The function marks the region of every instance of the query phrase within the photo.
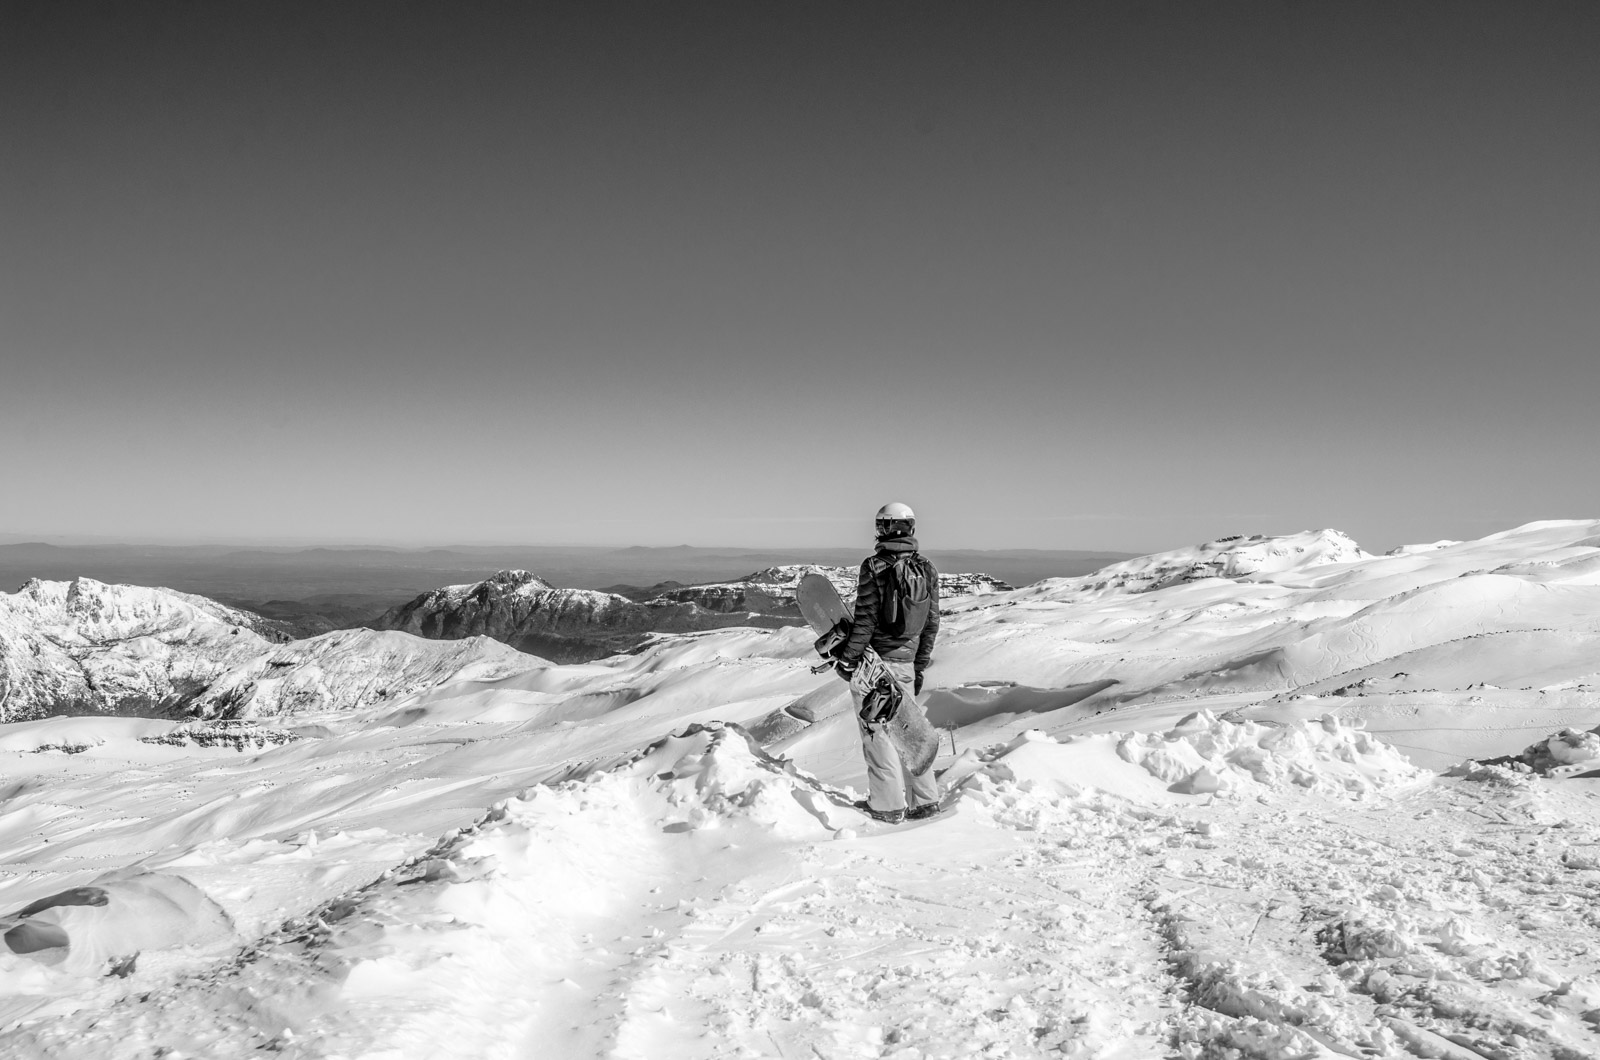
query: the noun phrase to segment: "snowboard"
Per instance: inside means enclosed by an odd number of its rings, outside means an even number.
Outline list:
[[[806,622],[819,636],[818,647],[826,661],[829,652],[841,645],[847,637],[851,617],[833,583],[819,573],[811,572],[802,576],[797,589],[797,603]],[[938,752],[939,736],[908,689],[902,686],[902,701],[898,710],[884,725],[904,764],[912,773],[919,774],[930,768]],[[862,695],[883,676],[895,680],[879,656],[869,646],[850,683],[857,695]]]

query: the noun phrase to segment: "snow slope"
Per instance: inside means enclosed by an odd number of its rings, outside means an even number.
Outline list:
[[[843,683],[810,673],[809,632],[737,628],[655,638],[636,654],[496,675],[473,669],[410,693],[214,726],[94,716],[0,725],[0,913],[0,1056],[579,1057],[1589,1057],[1600,1053],[1600,928],[1590,911],[1600,878],[1600,780],[1584,777],[1600,747],[1600,696],[1583,656],[1595,622],[1600,523],[1562,521],[1385,557],[1256,540],[1251,559],[1153,589],[1138,580],[1066,579],[953,603],[930,677],[929,715],[952,728],[939,758],[947,811],[896,829],[853,810],[864,772]],[[1511,759],[1434,773],[1470,753]]]
[[[1164,588],[1100,574],[1047,581],[1009,594],[954,606],[930,680],[950,688],[1003,679],[1034,688],[1057,689],[1115,680],[1118,684],[1093,702],[1099,708],[1227,695],[1246,703],[1270,701],[1308,716],[1328,712],[1365,719],[1377,731],[1431,728],[1407,724],[1416,710],[1467,711],[1486,703],[1529,715],[1525,725],[1503,716],[1485,740],[1469,725],[1464,736],[1431,747],[1408,732],[1408,743],[1435,768],[1468,754],[1509,754],[1540,733],[1591,716],[1600,659],[1588,652],[1600,628],[1600,522],[1572,521],[1534,524],[1475,541],[1380,557],[1355,555],[1328,533],[1254,542],[1254,552],[1277,556],[1272,568],[1189,577],[1214,545],[1117,566],[1156,573]],[[1483,684],[1518,690],[1515,696],[1498,697]],[[1316,697],[1299,708],[1288,702],[1298,696]]]
[[[1334,529],[1273,538],[1261,535],[1228,537],[1189,548],[1149,555],[1113,564],[1080,579],[1073,579],[1081,592],[1147,592],[1208,578],[1245,578],[1252,575],[1282,573],[1333,564],[1342,564],[1372,558],[1351,539]]]
[[[551,665],[541,659],[514,650],[484,636],[448,641],[428,640],[402,633],[360,629],[336,631],[282,645],[218,678],[189,705],[189,713],[200,718],[250,718],[334,709],[357,710],[450,682],[493,680]]]

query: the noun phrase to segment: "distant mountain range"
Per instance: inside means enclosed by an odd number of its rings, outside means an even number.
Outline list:
[[[1452,709],[1455,699],[1528,693],[1544,705],[1571,700],[1593,709],[1600,522],[1535,523],[1473,542],[1438,542],[1373,557],[1336,530],[1274,537],[1232,537],[1110,565],[1085,576],[1041,580],[1014,591],[990,578],[947,573],[938,675],[942,687],[990,688],[996,680],[1040,690],[1115,686],[1119,703],[1201,695],[1275,696],[1322,711],[1360,699],[1364,709]],[[0,721],[54,713],[114,713],[167,716],[243,717],[380,707],[452,680],[485,681],[626,650],[647,658],[673,646],[672,634],[693,633],[695,641],[781,644],[784,659],[810,643],[803,633],[716,633],[717,627],[792,625],[792,591],[801,567],[780,565],[723,582],[665,588],[641,598],[560,586],[527,571],[509,570],[419,593],[374,622],[390,630],[346,629],[292,640],[279,622],[191,594],[81,579],[29,582],[16,594],[0,594]],[[852,568],[820,568],[848,591]],[[966,700],[935,707],[964,712]]]
[[[561,662],[582,662],[639,648],[657,635],[739,626],[776,627],[800,622],[793,601],[794,584],[805,570],[821,570],[849,593],[853,574],[849,568],[788,567],[763,570],[742,581],[705,585],[639,602],[613,593],[558,587],[527,571],[507,570],[478,582],[434,588],[356,628],[325,630],[300,638],[281,620],[170,589],[105,583],[85,577],[64,581],[29,580],[16,594],[0,594],[0,723],[56,714],[119,714],[160,717],[247,718],[372,706],[451,680],[489,680]],[[945,596],[955,598],[1010,588],[983,575],[943,575]]]
[[[637,648],[655,634],[693,632],[737,625],[766,627],[803,624],[795,600],[796,585],[805,573],[818,572],[829,578],[847,600],[854,596],[856,569],[842,566],[791,565],[764,569],[733,582],[668,587],[641,600],[617,593],[556,587],[539,576],[520,570],[501,571],[479,583],[448,586],[425,593],[379,617],[373,624],[377,629],[398,630],[435,640],[483,635],[557,662],[579,662]],[[982,574],[940,574],[941,596],[944,600],[1010,590],[1011,586]]]
[[[106,584],[85,578],[67,582],[31,581],[14,594],[0,594],[0,723],[56,714],[117,714],[150,717],[251,717],[366,706],[456,679],[491,679],[544,666],[545,662],[483,637],[441,643],[364,629],[338,631],[294,641],[261,617],[199,597],[158,588]]]
[[[269,615],[302,636],[358,625],[437,586],[483,581],[501,570],[533,570],[554,587],[608,590],[640,602],[660,593],[651,590],[670,582],[679,586],[734,582],[758,570],[799,565],[854,567],[869,551],[868,547],[778,550],[693,546],[608,548],[569,546],[454,546],[437,548],[168,546],[107,544],[61,546],[42,541],[0,544],[0,590],[15,588],[32,579],[66,582],[84,576],[105,583],[170,587]],[[928,555],[943,573],[983,573],[1013,585],[1026,585],[1044,578],[1081,575],[1128,558],[1133,554],[1074,550],[932,550]]]

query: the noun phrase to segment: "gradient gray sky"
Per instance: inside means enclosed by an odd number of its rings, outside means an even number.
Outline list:
[[[0,532],[190,539],[796,545],[858,542],[883,500],[911,502],[930,547],[1169,548],[1224,534],[1339,527],[1371,547],[1487,533],[1533,519],[1595,516],[1595,397],[1600,390],[1600,9],[1593,3],[773,4],[79,4],[11,2],[0,51]]]

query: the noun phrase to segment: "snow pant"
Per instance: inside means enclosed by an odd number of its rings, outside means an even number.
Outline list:
[[[938,783],[931,764],[922,774],[912,774],[904,767],[898,750],[884,724],[869,726],[860,718],[864,695],[852,682],[851,689],[868,773],[869,805],[876,811],[900,810],[935,802],[939,799]],[[907,701],[914,702],[914,668],[912,662],[884,660],[884,664],[900,686]]]

